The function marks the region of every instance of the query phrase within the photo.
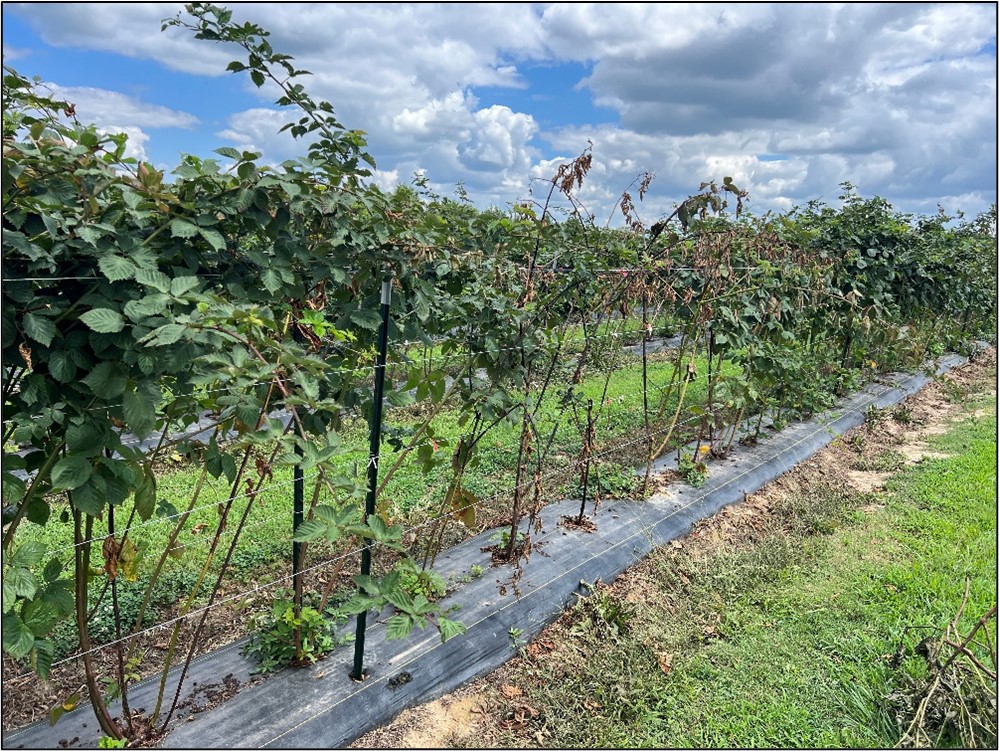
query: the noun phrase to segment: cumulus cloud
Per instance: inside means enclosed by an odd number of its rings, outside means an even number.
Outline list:
[[[143,59],[154,59],[173,70],[204,75],[222,75],[226,64],[231,57],[220,46],[194,42],[190,33],[175,29],[160,32],[161,20],[174,17],[184,9],[180,3],[61,3],[57,6],[45,4],[26,3],[11,9],[27,20],[37,31],[44,42],[53,46],[101,50]]]
[[[537,129],[532,116],[521,113],[516,113],[506,106],[494,105],[488,108],[477,110],[473,115],[474,126],[468,139],[459,145],[459,157],[463,165],[472,171],[497,171],[502,173],[517,169],[524,170],[530,166],[530,154],[526,146]]]
[[[371,182],[383,191],[388,192],[392,191],[401,184],[400,178],[398,170],[393,170],[385,171],[375,169],[372,174]]]
[[[343,124],[366,131],[385,186],[423,169],[434,187],[462,182],[480,206],[522,199],[538,179],[550,178],[561,156],[578,154],[592,138],[595,164],[581,195],[599,216],[610,213],[622,190],[644,169],[658,175],[643,211],[667,211],[705,179],[730,175],[751,193],[757,212],[835,196],[844,179],[905,206],[934,206],[939,197],[969,200],[969,211],[982,210],[995,199],[996,145],[996,6],[984,4],[567,4],[385,5],[375,4],[231,5],[236,20],[250,19],[272,32],[270,41],[315,75],[305,82],[313,95],[332,101]],[[180,11],[180,4],[68,4],[45,7],[29,4],[17,8],[48,44],[115,51],[200,75],[219,75],[238,51],[199,41],[180,29],[159,33],[159,21]],[[568,62],[585,71],[566,83],[567,90],[615,113],[614,122],[587,122],[596,110],[582,111],[571,124],[537,116],[528,104],[480,103],[481,87],[531,92],[531,69]],[[243,78],[235,78],[261,105],[231,114],[219,136],[241,148],[261,150],[272,163],[302,153],[301,145],[275,133],[289,118],[271,107],[277,92],[267,85],[258,91]],[[153,128],[152,122],[116,120],[131,126]]]
[[[215,134],[227,144],[243,151],[261,152],[268,162],[278,163],[301,156],[306,150],[294,140],[288,131],[278,132],[290,119],[289,112],[271,108],[255,108],[232,114],[228,119],[228,127]]]
[[[475,107],[465,91],[453,91],[444,97],[427,101],[423,106],[412,108],[406,107],[392,119],[392,130],[403,137],[423,141],[428,141],[467,138],[469,129],[473,126],[472,108]]]
[[[152,139],[148,129],[170,128],[191,129],[199,125],[199,119],[192,114],[145,102],[122,93],[94,87],[72,87],[51,83],[42,83],[42,87],[51,98],[72,103],[75,108],[76,116],[81,122],[94,124],[100,132],[105,134],[122,133],[128,135],[124,156],[147,162],[156,161],[149,154],[148,147]],[[158,168],[167,168],[172,165],[157,163]]]
[[[168,127],[190,129],[199,124],[199,119],[192,114],[145,102],[118,92],[92,87],[74,87],[62,86],[54,84],[47,84],[54,98],[72,102],[81,121],[102,124],[109,122],[119,122],[134,126],[153,128],[163,128]]]
[[[124,156],[134,158],[141,162],[149,162],[150,160],[146,150],[146,145],[151,137],[140,128],[135,126],[119,126],[110,124],[99,127],[98,130],[105,134],[116,134],[123,133],[127,136],[127,140],[125,149]]]

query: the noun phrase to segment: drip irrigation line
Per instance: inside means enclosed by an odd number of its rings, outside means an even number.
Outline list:
[[[176,623],[187,618],[203,613],[210,606],[206,606],[165,622],[154,625],[140,631],[94,647],[86,653],[81,652],[54,663],[52,668],[88,654],[113,646]],[[291,481],[269,485],[266,489],[238,495],[231,499],[227,498],[216,503],[199,506],[189,512],[183,512],[128,527],[126,532],[179,517],[187,513],[193,513],[222,505],[246,496],[257,495],[295,482]],[[702,420],[704,415],[699,415],[686,420],[677,422],[670,426],[644,435],[634,440],[616,444],[590,457],[591,459],[600,458],[632,445],[646,441],[675,429],[679,426]],[[476,502],[473,506],[480,505],[534,484],[539,479],[546,479],[571,471],[573,463],[564,467],[526,481],[520,485],[499,491]],[[215,607],[245,596],[274,587],[292,579],[292,575],[282,577],[270,583],[239,592],[216,602],[210,607]],[[319,570],[339,561],[358,554],[360,549],[353,549],[341,555],[320,562],[302,570],[302,574]],[[403,532],[413,532],[451,517],[450,513],[444,513],[407,528]],[[107,539],[109,534],[80,543],[85,544]],[[79,546],[75,544],[53,551],[60,552]],[[24,675],[10,679],[18,680]],[[319,474],[317,470],[310,478]],[[383,545],[375,540],[375,545]]]
[[[765,463],[777,458],[817,435],[828,431],[827,427],[820,427],[797,440],[789,446],[785,446],[727,480],[721,484],[704,491],[694,497],[688,502],[675,508],[658,519],[641,527],[626,538],[600,551],[571,569],[560,574],[541,585],[529,595],[541,591],[558,579],[563,577],[582,564],[597,557],[604,555],[608,551],[625,544],[641,535],[646,535],[653,529],[661,523],[683,511],[688,509],[708,496],[730,485],[734,482],[753,472]],[[863,406],[869,405],[894,388],[887,387],[864,402]],[[500,611],[512,605],[515,601],[499,608]],[[467,627],[470,628],[482,622],[483,618]]]
[[[259,592],[276,587],[286,582],[293,580],[295,574],[287,574],[267,583],[255,586],[216,600],[211,606],[204,606],[194,609],[183,615],[176,616],[166,621],[146,627],[140,631],[94,646],[85,652],[79,652],[52,663],[51,669],[105,649],[110,648],[161,629],[174,625],[179,622],[202,614],[206,611]],[[309,567],[301,569],[300,574],[306,574],[343,559],[360,554],[360,547],[345,554],[324,561]],[[6,683],[34,674],[26,672],[2,682]],[[378,541],[374,541],[374,545],[382,545]]]
[[[61,277],[24,277],[2,278],[2,283],[29,282],[47,282],[70,281],[99,281],[103,280],[108,281],[105,277],[93,276],[65,276]]]
[[[640,275],[684,272],[709,271],[716,267],[684,266],[669,266],[662,269],[634,266],[632,267],[611,267],[588,270],[582,270],[586,273],[595,275],[610,274],[633,274]],[[59,276],[55,277],[5,277],[1,279],[2,283],[30,282],[37,283],[72,281],[103,281],[115,284],[116,280],[111,280],[104,276]],[[564,266],[539,266],[532,267],[534,275],[553,274],[567,275],[579,273],[580,269]],[[730,271],[752,271],[762,269],[760,265],[754,266],[720,266]],[[201,275],[201,279],[221,279],[221,274]],[[524,272],[530,271],[530,267],[517,265],[518,270]],[[446,249],[446,246],[427,246],[438,249]],[[403,318],[410,316],[413,311],[409,311]]]
[[[190,434],[185,436],[177,435],[168,443],[171,444],[179,440],[183,440],[206,431],[212,430],[223,424],[226,420],[220,420],[211,424],[203,426],[192,424],[186,427]],[[664,385],[653,385],[653,388],[648,389],[648,393],[659,393],[660,397],[671,388],[675,381],[671,381]],[[632,399],[636,399],[643,395],[643,392],[638,392],[633,396],[629,397],[624,395],[612,398],[608,403],[624,403]],[[147,440],[135,437],[129,440],[122,441],[122,446],[133,446]],[[707,373],[687,379],[688,383],[692,383],[708,377]],[[265,385],[271,383],[260,381],[258,385]],[[360,455],[363,451],[359,447],[356,452]],[[189,432],[196,428],[196,432]]]
[[[128,527],[124,530],[125,534],[158,524],[170,522],[187,514],[194,514],[229,503],[231,499],[227,497],[216,502],[200,505],[187,512],[179,512],[149,520]],[[672,427],[657,431],[630,442],[613,446],[606,451],[599,454],[591,455],[591,459],[598,458],[627,446],[655,437],[679,426],[686,425],[703,419],[703,414],[675,423]],[[293,484],[294,479],[270,484],[259,490],[240,494],[232,498],[232,502],[251,495],[256,496]],[[112,535],[106,534],[52,550],[56,554],[97,542],[102,542]],[[500,491],[470,505],[474,507],[533,484],[532,480],[506,490]],[[446,518],[448,514],[440,514],[403,531],[411,532]],[[570,471],[574,465],[571,463],[564,467],[541,476],[542,480]],[[623,395],[610,401],[609,406],[624,403],[631,399]],[[619,409],[608,413],[607,418],[637,411]],[[357,448],[352,451],[345,452],[346,457],[355,452],[359,457],[364,455],[363,449]],[[304,477],[310,480],[320,474],[317,470]],[[695,377],[691,382],[708,378],[707,373]],[[260,526],[271,521],[267,519],[256,523],[253,527]],[[662,392],[668,387],[654,387]],[[643,394],[639,393],[630,398],[637,399]],[[508,453],[512,456],[516,451],[510,449]],[[209,489],[215,490],[210,484]]]
[[[523,343],[513,346],[500,348],[470,351],[466,351],[459,345],[452,350],[455,358],[465,358],[488,354],[495,354],[503,352],[516,351],[523,349]],[[569,343],[577,342],[584,344],[589,341],[612,338],[620,338],[629,334],[641,334],[641,328],[637,328],[626,331],[608,332],[587,336],[577,340],[569,340]],[[403,347],[423,345],[423,342],[407,340],[401,343]],[[662,326],[656,327],[651,331],[668,332],[674,330],[673,327]],[[387,368],[408,364],[401,362],[388,363]],[[620,320],[639,320],[636,318],[626,319],[607,319],[611,321]],[[452,352],[439,355],[443,358],[451,356]],[[380,366],[370,366],[366,369],[375,369]],[[359,350],[347,350],[359,354]],[[453,340],[444,339],[439,341],[445,342]],[[338,372],[333,370],[324,372]],[[595,322],[598,326],[601,322]],[[582,324],[572,324],[578,326]]]
[[[152,520],[126,528],[129,532],[160,523],[165,523],[184,514],[182,512],[177,514]],[[429,524],[448,518],[449,514],[445,513],[427,519],[412,526],[404,528],[404,533],[416,531]],[[647,439],[643,437],[625,444],[616,444],[612,446],[603,453],[591,455],[591,460],[616,451]],[[541,477],[545,479],[572,471],[574,464],[577,468],[580,462],[576,460]],[[474,507],[515,491],[516,487],[510,489],[498,491],[493,495],[469,505],[469,507]],[[101,542],[111,535],[104,535],[68,547],[58,548],[52,552],[58,553],[91,542]],[[257,528],[274,522],[272,518],[265,518],[246,525],[244,531]],[[223,500],[217,503],[201,505],[192,510],[192,514],[224,504],[228,500]],[[290,481],[269,485],[257,492],[258,496],[277,488],[288,485]],[[678,421],[674,427],[685,425],[701,420],[704,416],[697,416],[682,421]],[[610,414],[619,415],[635,410],[618,410]],[[648,433],[649,438],[661,435],[663,431]],[[318,471],[312,474],[306,475],[305,479],[310,480],[318,475]],[[356,451],[359,457],[364,454],[359,447]],[[512,456],[517,452],[512,449],[507,452]],[[524,487],[532,483],[534,479],[520,486]],[[431,495],[424,495],[424,499],[431,500]]]
[[[194,514],[224,505],[231,500],[227,497],[218,501],[199,505],[189,511],[180,511],[176,513],[157,517],[125,528],[121,533],[131,533],[138,530],[155,525],[168,523],[187,514]],[[242,493],[232,498],[233,502],[251,495],[262,495],[276,489],[294,484],[294,479],[285,481],[271,483],[257,491]],[[104,534],[76,543],[52,549],[51,553],[56,554],[71,550],[92,543],[100,543],[112,535]],[[358,446],[346,453],[347,457],[352,453],[360,457],[366,455],[365,451]],[[319,476],[320,471],[316,470],[304,476],[307,481]],[[209,488],[218,493],[212,486],[208,484]],[[620,414],[624,411],[619,411],[612,414]]]
[[[746,271],[759,270],[760,266],[722,266],[717,267],[679,266],[672,266],[662,269],[646,267],[612,267],[596,269],[589,272],[597,275],[604,274],[634,274],[638,275],[657,274],[683,271],[687,272],[711,270],[715,268],[722,268],[732,271]],[[568,267],[534,266],[535,275],[550,274],[573,274],[578,273],[579,269]],[[519,270],[526,271],[530,269],[525,266],[517,266]]]
[[[290,551],[293,541],[293,530],[290,528],[283,532],[268,532],[267,542],[286,544]],[[244,537],[249,530],[257,529],[273,522],[273,518],[263,518],[244,525],[240,534],[240,543],[246,543],[249,539]],[[178,539],[178,543],[184,546],[185,555],[197,553],[199,538],[184,544]],[[220,536],[220,544],[231,540],[232,535],[235,531],[236,524],[227,526]],[[231,565],[226,569],[227,580],[231,582],[231,576],[235,574],[235,567]],[[286,561],[282,553],[280,557],[274,557],[274,561]]]
[[[599,454],[592,454],[591,459],[601,457],[607,453],[611,453],[622,448],[663,434],[671,429],[667,427],[650,433],[625,444],[616,444],[606,451]],[[696,415],[683,420],[679,420],[673,425],[672,429],[694,423],[704,419],[705,415]],[[639,411],[634,409],[614,409],[606,414],[604,419],[625,414],[629,414]],[[632,397],[621,396],[612,400],[609,406],[615,406],[631,400],[641,398],[640,392]],[[513,492],[518,488],[512,487],[507,490],[499,491],[495,494],[479,501],[480,503],[500,497],[505,493]],[[550,474],[542,475],[542,480],[566,471],[573,466],[571,462],[567,467],[554,471]],[[362,456],[367,455],[364,449],[357,447],[350,452]],[[504,451],[511,456],[517,453],[516,448],[508,448],[499,450]],[[690,382],[707,379],[709,375],[705,373],[694,378]],[[724,406],[719,406],[710,413],[715,414],[724,410]],[[404,529],[404,531],[415,531],[420,525]],[[258,492],[262,493],[276,486],[272,485]],[[665,387],[655,387],[661,391],[665,390]],[[433,520],[440,520],[444,516],[438,516]],[[525,485],[533,484],[533,480]],[[280,483],[285,486],[288,483]]]
[[[193,618],[209,610],[254,593],[272,588],[285,581],[293,579],[293,575],[289,575],[271,582],[254,587],[215,601],[213,605],[194,609],[183,615],[177,616],[166,621],[145,628],[140,631],[94,646],[85,652],[79,652],[52,663],[50,670],[76,660],[125,643],[151,633],[174,625],[189,618]],[[34,674],[30,671],[4,680],[4,685]]]
[[[57,277],[18,277],[2,278],[2,283],[25,282],[46,282],[69,281],[105,281],[114,284],[117,280],[111,280],[104,276],[61,276]],[[202,279],[220,279],[224,275],[218,274],[210,274],[206,275],[198,275]]]
[[[677,423],[673,426],[653,431],[634,440],[616,444],[598,453],[590,454],[591,461],[609,455],[629,446],[646,441],[653,437],[659,436],[669,432],[678,426],[701,420],[703,416],[698,417]],[[523,483],[498,491],[463,508],[473,508],[534,485],[536,478],[532,478]],[[416,524],[404,529],[404,533],[413,532],[435,523],[452,518],[451,513],[447,512],[424,520]],[[536,479],[544,480],[569,472],[579,467],[584,459],[580,458],[564,466],[541,475]]]
[[[600,420],[609,420],[614,417],[618,417],[622,415],[634,414],[642,411],[641,407],[636,408],[620,409],[614,409],[605,413]],[[623,404],[629,401],[641,399],[641,392],[632,397],[620,397],[613,400],[611,404],[605,405],[613,407],[619,404]],[[505,453],[510,457],[515,456],[518,452],[516,447],[502,447],[491,450],[501,455]],[[678,421],[675,426],[686,425],[704,419],[704,415],[698,415],[686,420]],[[720,406],[712,410],[712,414],[722,411],[724,407]],[[661,433],[653,432],[649,434],[652,438]],[[591,454],[591,459],[598,455]]]
[[[207,425],[202,426],[197,423],[191,423],[184,429],[168,437],[163,443],[164,448],[191,438],[204,432],[214,430],[223,424],[226,420],[219,420]],[[125,447],[135,446],[143,443],[150,438],[141,438],[133,435],[131,439],[121,441],[121,445]],[[161,432],[158,440],[164,438]],[[165,428],[172,420],[164,424]],[[119,433],[119,435],[129,435],[126,433]],[[188,431],[185,435],[184,430]],[[195,429],[195,432],[190,432]]]
[[[594,334],[582,337],[581,342],[602,338],[613,337],[618,337],[626,333],[638,334],[642,330],[640,325],[625,332],[606,332],[602,334]],[[443,337],[432,340],[430,345],[420,340],[404,340],[396,344],[403,347],[420,346],[436,346],[454,339]],[[628,316],[619,318],[613,318],[609,317],[599,320],[586,321],[585,323],[597,326],[603,326],[608,323],[633,321],[640,322],[640,318],[636,316]],[[581,321],[567,324],[567,328],[576,328],[581,330],[584,322]],[[669,331],[670,327],[657,326],[654,330]],[[361,350],[347,349],[347,351],[361,354]],[[480,354],[484,352],[476,352],[470,354]],[[662,317],[661,312],[658,317]]]
[[[228,386],[222,386],[205,391],[193,393],[184,398],[198,399],[213,394],[221,394],[229,392],[236,392],[263,386],[268,386],[273,383],[273,379],[260,379],[244,384],[235,384]],[[376,370],[379,366],[366,366],[359,368],[328,369],[320,371],[317,375],[322,376],[338,373],[364,373]],[[100,412],[124,406],[122,402],[108,405],[99,405],[88,409],[89,412]],[[293,383],[289,378],[288,383]]]
[[[51,669],[108,648],[173,625],[181,621],[204,613],[205,611],[265,590],[271,589],[294,579],[295,574],[288,574],[267,583],[243,590],[218,600],[213,605],[195,609],[185,614],[146,628],[141,631],[95,646],[86,652],[81,652],[52,663]],[[300,571],[302,575],[320,570],[340,561],[360,554],[362,548],[358,547],[347,552],[305,568]],[[623,448],[646,440],[650,437],[668,432],[671,428],[666,428],[626,443],[616,445],[606,450],[591,456],[591,460],[614,452]],[[476,505],[489,501],[520,488],[528,487],[536,481],[533,479],[480,500]],[[450,515],[441,515],[410,527],[403,531],[415,531],[431,523],[446,519]],[[707,494],[702,494],[688,504],[677,509],[663,517],[660,521],[664,520],[702,499]],[[725,485],[749,473],[765,462],[761,461],[726,483]],[[797,441],[791,448],[821,432],[826,432],[824,427]],[[869,404],[892,389],[888,387],[864,403]],[[7,684],[33,674],[24,673],[4,681]],[[556,470],[541,477],[548,478],[566,470]],[[786,448],[763,461],[769,461],[787,450]],[[654,524],[641,529],[642,534],[652,528]],[[385,544],[374,540],[372,545],[380,547]],[[560,577],[556,577],[541,587],[547,586]],[[631,539],[639,533],[635,533],[627,539]],[[482,621],[478,621],[471,626],[475,626]],[[702,416],[695,418],[700,420]]]

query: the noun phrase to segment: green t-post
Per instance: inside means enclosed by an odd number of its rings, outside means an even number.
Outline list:
[[[375,511],[383,404],[383,398],[387,351],[389,312],[391,293],[391,276],[386,276],[383,280],[381,292],[381,319],[377,342],[378,350],[373,399],[369,429],[369,460],[367,468],[367,492],[365,510],[365,522]],[[363,611],[357,617],[353,670],[351,676],[355,681],[363,680],[363,654],[367,612]],[[360,573],[363,577],[370,574],[372,540],[368,538],[362,550],[361,567]]]
[[[303,450],[300,441],[296,441],[295,452],[297,458],[293,470],[293,537],[297,535],[298,529],[303,520],[304,514],[304,473],[301,465]],[[298,541],[293,541],[293,580],[295,617],[300,620],[303,595],[303,583],[301,553],[302,549],[302,543]],[[301,627],[296,627],[294,632],[295,648],[297,653],[301,648]],[[302,337],[297,328],[293,326],[293,338],[296,343],[301,343]]]

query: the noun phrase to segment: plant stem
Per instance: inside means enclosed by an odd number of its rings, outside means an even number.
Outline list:
[[[647,494],[650,480],[653,460],[649,414],[648,391],[648,357],[647,350],[648,328],[648,292],[643,283],[642,298],[642,324],[643,328],[641,346],[642,368],[643,423],[646,436],[646,470],[642,490],[643,496]]]
[[[120,739],[124,737],[122,730],[111,717],[98,687],[87,618],[87,597],[89,577],[91,545],[90,541],[93,525],[93,517],[87,515],[85,532],[82,525],[82,511],[73,507],[75,555],[75,571],[74,575],[76,607],[76,617],[79,641],[84,663],[88,697],[102,731],[106,735],[115,739]]]
[[[587,423],[586,434],[584,438],[583,445],[582,457],[584,464],[582,483],[582,497],[579,514],[577,520],[577,524],[582,524],[584,516],[587,497],[589,472],[593,438],[593,401],[588,399],[587,410]]]
[[[123,713],[129,732],[133,734],[134,730],[128,701],[122,642],[121,614],[118,593],[118,579],[117,560],[112,568],[114,575],[110,577],[115,634],[115,650],[117,665],[117,675]],[[114,517],[114,506],[108,506],[108,532],[110,539],[114,541],[115,530]],[[115,546],[113,554],[117,557],[120,549]]]
[[[244,452],[242,461],[232,484],[229,497],[221,512],[221,517],[205,561],[201,569],[197,580],[185,604],[181,607],[179,615],[184,616],[190,609],[206,575],[215,553],[226,521],[230,510],[239,492],[240,484],[252,451],[252,447],[247,447]],[[160,713],[168,675],[179,634],[184,620],[178,620],[172,631],[170,641],[161,675],[156,704],[150,720],[154,725],[157,721]]]
[[[152,590],[159,576],[167,558],[174,546],[179,535],[195,507],[207,476],[207,468],[205,465],[196,483],[192,497],[187,508],[181,515],[174,527],[166,544],[158,559],[144,593],[133,631],[137,632],[141,630],[146,610],[150,601]],[[130,660],[138,646],[134,640],[129,652]]]
[[[524,462],[525,454],[529,450],[530,438],[530,411],[528,407],[532,361],[528,363],[524,397],[522,423],[518,445],[513,506],[511,513],[511,526],[507,552],[508,561],[514,560],[516,547],[516,539],[520,519],[523,491],[522,487],[525,468]]]
[[[56,462],[65,444],[65,438],[54,445],[44,463],[39,469],[20,502],[16,512],[3,536],[3,548],[6,550],[10,548],[16,529],[27,512],[28,507],[39,486],[48,476],[53,466]]]

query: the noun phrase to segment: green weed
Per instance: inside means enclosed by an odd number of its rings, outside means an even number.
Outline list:
[[[447,585],[442,576],[431,569],[422,570],[410,558],[401,558],[394,568],[400,574],[400,588],[411,596],[422,595],[429,601],[433,601],[445,595],[447,591]]]
[[[901,425],[912,425],[915,421],[912,408],[904,403],[893,407],[891,414],[894,421]]]
[[[892,450],[884,450],[872,457],[863,457],[859,458],[851,465],[853,469],[861,471],[888,472],[893,472],[898,470],[905,466],[906,458],[900,452]]]
[[[591,465],[588,483],[588,492],[591,498],[597,494],[605,498],[625,498],[633,495],[637,482],[637,477],[633,468],[615,462],[604,460],[598,460]],[[577,492],[581,493],[581,485]]]
[[[526,641],[523,636],[523,630],[518,627],[510,627],[508,630],[508,636],[510,640],[512,648],[519,650],[526,645]]]
[[[280,598],[275,601],[270,612],[261,618],[254,619],[253,625],[258,631],[244,647],[242,653],[259,661],[258,673],[272,672],[282,667],[313,662],[336,646],[331,631],[331,626],[319,612],[311,607],[303,606],[297,615],[292,600]],[[295,630],[300,628],[300,643],[296,648],[295,639]]]
[[[680,455],[677,466],[677,471],[682,479],[689,485],[696,488],[701,487],[706,483],[708,471],[706,464],[702,461],[700,461],[690,454],[684,453]]]
[[[889,417],[889,410],[886,408],[880,408],[872,404],[867,406],[865,413],[865,419],[864,424],[867,431],[870,432],[883,425]]]
[[[608,634],[614,637],[627,633],[630,622],[634,614],[633,608],[629,605],[612,596],[606,588],[582,582],[583,586],[590,592],[586,597],[581,596],[575,607],[580,619],[570,633],[578,633],[578,628],[595,627],[606,630]]]

